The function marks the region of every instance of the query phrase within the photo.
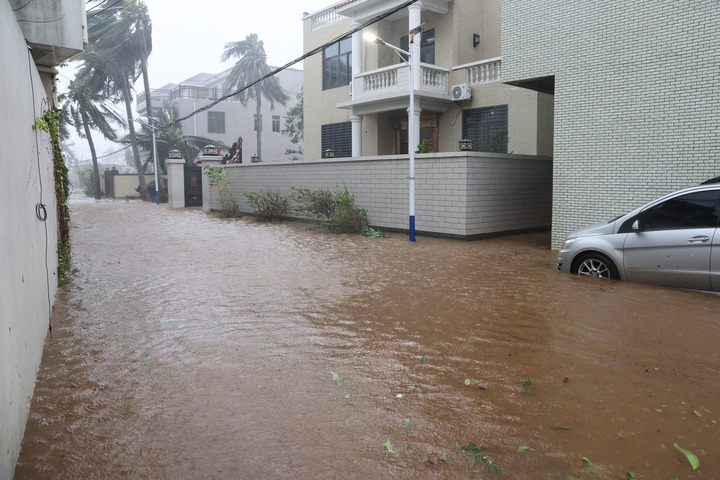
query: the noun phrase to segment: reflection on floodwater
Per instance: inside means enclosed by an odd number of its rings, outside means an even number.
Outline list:
[[[421,237],[413,244],[401,233],[386,239],[327,234],[306,223],[261,224],[250,218],[223,220],[196,210],[175,210],[148,202],[72,201],[73,274],[69,285],[59,292],[53,316],[54,338],[47,340],[15,479],[99,478],[348,479],[409,478],[627,478],[717,478],[720,473],[720,297],[703,293],[557,274],[547,232],[467,242]],[[675,444],[699,457],[697,472]]]

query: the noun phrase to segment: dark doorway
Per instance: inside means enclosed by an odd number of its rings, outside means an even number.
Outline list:
[[[185,165],[184,169],[185,187],[185,206],[187,207],[202,206],[202,168],[198,166],[191,166]]]

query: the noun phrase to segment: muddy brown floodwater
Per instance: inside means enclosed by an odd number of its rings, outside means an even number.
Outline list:
[[[194,210],[175,210],[150,203],[72,199],[74,269],[69,284],[59,292],[53,315],[53,339],[47,339],[15,479],[382,479],[471,478],[590,479],[670,479],[720,479],[720,297],[705,293],[575,277],[557,272],[547,232],[467,242],[421,237],[413,245],[400,233],[384,239],[327,234],[300,222],[264,224],[249,218],[226,220]],[[697,471],[675,444],[699,458]]]

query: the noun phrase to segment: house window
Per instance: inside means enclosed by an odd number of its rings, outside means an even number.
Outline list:
[[[352,39],[348,37],[325,48],[323,54],[323,90],[330,89],[350,84],[352,76]]]
[[[208,112],[208,133],[225,134],[225,112]]]
[[[420,62],[430,64],[435,64],[435,28],[422,32],[420,44]],[[409,39],[408,34],[400,38],[400,48],[406,51],[409,51]]]
[[[272,131],[275,132],[280,132],[280,116],[277,116],[273,115],[272,118]]]
[[[462,121],[462,138],[472,140],[473,144],[473,151],[501,153],[507,153],[508,149],[508,105],[499,105],[495,106],[464,110]]]
[[[329,149],[334,150],[334,157],[348,157],[352,156],[352,133],[351,122],[344,122],[340,123],[322,125],[321,130],[321,147],[323,152]]]

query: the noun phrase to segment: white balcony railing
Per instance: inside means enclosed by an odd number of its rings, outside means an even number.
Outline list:
[[[362,96],[390,95],[407,94],[409,87],[409,67],[403,63],[359,74],[354,77],[353,91]],[[427,64],[421,64],[421,82],[415,89],[420,93],[448,94],[449,69]]]
[[[466,69],[467,81],[468,84],[479,84],[500,81],[501,77],[501,56],[493,58],[454,67],[453,70]]]
[[[311,30],[314,31],[329,25],[337,22],[341,20],[346,17],[337,14],[335,7],[331,7],[311,15]]]

